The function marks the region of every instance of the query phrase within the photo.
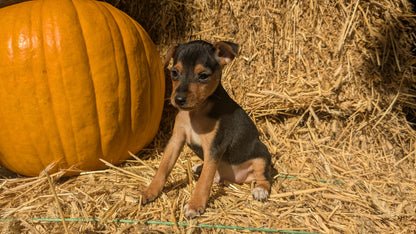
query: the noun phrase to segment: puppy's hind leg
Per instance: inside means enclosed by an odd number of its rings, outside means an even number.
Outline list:
[[[263,158],[259,158],[254,160],[253,161],[253,171],[255,178],[255,182],[256,182],[255,186],[252,191],[252,194],[253,198],[259,201],[262,201],[268,198],[270,193],[271,187],[270,168],[268,167],[270,167]]]
[[[193,166],[192,167],[191,169],[192,173],[199,175],[201,174],[203,166],[202,162],[201,164],[197,164]]]

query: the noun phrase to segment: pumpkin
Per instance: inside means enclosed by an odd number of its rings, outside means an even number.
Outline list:
[[[164,74],[159,54],[155,46],[143,28],[127,15],[107,3],[90,0],[36,0],[21,3],[0,9],[0,164],[17,173],[30,176],[36,176],[49,165],[55,163],[54,170],[71,168],[75,170],[66,174],[75,174],[81,171],[102,169],[106,167],[99,159],[115,164],[121,163],[130,157],[129,152],[135,153],[147,145],[154,138],[160,122],[164,98]]]

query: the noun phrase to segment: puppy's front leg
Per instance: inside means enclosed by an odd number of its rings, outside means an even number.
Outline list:
[[[215,160],[208,157],[204,162],[201,174],[198,180],[192,197],[189,202],[185,205],[184,210],[184,215],[188,218],[194,218],[196,215],[204,213],[209,196],[211,188],[215,175],[217,169],[219,164],[219,160]]]
[[[148,187],[141,193],[142,199],[142,204],[148,203],[156,199],[156,197],[160,194],[167,179],[173,167],[176,162],[185,142],[185,134],[183,129],[179,128],[175,125],[172,136],[169,141],[165,149],[165,151],[162,157],[161,162],[154,178]]]

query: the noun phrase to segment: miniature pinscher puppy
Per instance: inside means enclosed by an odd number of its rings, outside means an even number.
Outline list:
[[[143,204],[153,201],[161,192],[166,181],[185,143],[205,162],[193,167],[192,171],[201,173],[190,201],[184,207],[184,213],[186,217],[191,218],[203,213],[205,210],[212,184],[214,180],[218,183],[225,180],[234,183],[246,183],[255,182],[255,186],[252,192],[253,199],[263,201],[269,196],[271,185],[270,167],[271,157],[267,148],[259,139],[258,130],[252,121],[242,108],[234,101],[229,96],[221,84],[222,68],[236,57],[238,52],[238,45],[230,42],[218,42],[213,45],[207,42],[200,40],[174,46],[168,53],[165,67],[173,57],[173,65],[171,72],[173,90],[171,96],[171,102],[179,111],[176,117],[172,136],[168,143],[153,181],[141,194]]]

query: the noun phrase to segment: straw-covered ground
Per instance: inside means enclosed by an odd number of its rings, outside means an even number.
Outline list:
[[[264,203],[251,199],[250,185],[214,185],[206,212],[199,218],[189,221],[184,218],[182,208],[190,196],[197,178],[187,172],[190,166],[198,162],[191,150],[185,147],[160,198],[150,205],[142,206],[137,203],[138,192],[150,182],[158,165],[173,124],[174,109],[167,103],[159,132],[152,144],[126,163],[103,171],[92,172],[69,178],[60,178],[60,173],[51,176],[50,181],[45,173],[35,178],[23,178],[3,171],[0,181],[0,231],[6,233],[64,233],[64,224],[58,220],[43,220],[47,218],[75,218],[65,222],[69,233],[196,232],[247,232],[248,230],[228,230],[221,226],[214,228],[200,225],[222,225],[304,232],[401,233],[416,232],[416,133],[409,121],[414,118],[415,70],[416,59],[414,55],[416,20],[412,5],[406,0],[311,0],[307,1],[181,0],[142,0],[111,0],[110,2],[137,19],[147,30],[157,45],[162,57],[173,44],[201,38],[209,41],[228,40],[240,44],[240,56],[224,70],[223,84],[233,98],[246,110],[257,125],[261,137],[273,155],[274,179],[270,199]],[[115,219],[133,223],[108,222]]]

